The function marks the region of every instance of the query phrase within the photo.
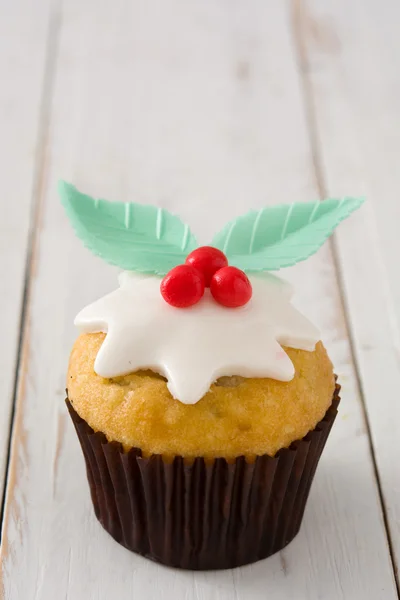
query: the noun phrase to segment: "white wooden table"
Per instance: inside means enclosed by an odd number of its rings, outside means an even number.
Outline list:
[[[2,597],[8,600],[127,600],[393,600],[399,598],[400,530],[400,348],[399,203],[400,175],[400,3],[396,0],[111,0],[0,0],[0,155],[1,159],[0,268],[1,295],[0,306],[0,492],[2,496]],[[284,273],[298,286],[297,305],[319,325],[343,387],[340,413],[317,472],[301,533],[283,552],[254,565],[226,572],[184,572],[161,567],[124,550],[103,531],[92,512],[81,453],[63,401],[68,354],[75,335],[73,317],[82,306],[116,286],[116,271],[90,255],[74,237],[55,192],[59,176],[71,181],[94,196],[160,204],[181,214],[205,243],[229,218],[264,204],[347,194],[367,196],[368,202],[313,258]]]

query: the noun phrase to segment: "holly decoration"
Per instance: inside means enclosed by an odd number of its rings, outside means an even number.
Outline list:
[[[189,227],[176,216],[163,208],[133,203],[112,202],[96,199],[81,193],[72,185],[61,180],[58,187],[61,199],[75,231],[87,248],[106,261],[127,270],[165,276],[161,284],[161,294],[173,306],[190,306],[201,300],[205,287],[209,286],[212,296],[224,306],[243,306],[251,298],[251,285],[246,275],[250,273],[275,270],[293,265],[307,258],[316,252],[340,222],[362,205],[363,199],[350,197],[306,203],[297,203],[267,207],[243,215],[228,223],[212,240],[212,246],[197,248],[197,242]]]
[[[172,306],[179,308],[185,308],[196,304],[203,296],[205,288],[205,283],[203,274],[193,266],[184,264],[175,267],[165,276],[161,282],[160,289],[162,295],[165,301]]]
[[[223,252],[217,248],[209,246],[203,246],[192,251],[187,257],[185,263],[194,267],[202,273],[204,277],[205,285],[209,287],[213,275],[220,269],[227,266],[228,262],[227,258]]]
[[[160,285],[161,295],[167,303],[175,307],[184,308],[191,306],[199,302],[204,293],[205,287],[209,287],[212,296],[221,305],[232,308],[243,306],[249,301],[252,295],[252,286],[245,273],[236,267],[228,266],[227,257],[218,249],[208,246],[203,246],[193,251],[186,259],[186,263],[173,268],[162,280]]]
[[[216,272],[211,280],[210,287],[210,291],[214,299],[220,304],[226,307],[233,308],[244,306],[251,299],[252,293],[252,286],[246,274],[241,270],[233,266],[226,266]]]

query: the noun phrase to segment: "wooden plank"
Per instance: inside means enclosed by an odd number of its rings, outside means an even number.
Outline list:
[[[326,194],[361,193],[369,200],[358,220],[351,220],[338,231],[336,238],[336,250],[358,365],[390,535],[393,557],[398,569],[400,564],[400,473],[396,458],[400,431],[400,404],[396,398],[400,384],[400,331],[400,284],[398,264],[400,241],[398,230],[400,210],[395,191],[400,187],[399,163],[400,115],[400,73],[394,66],[400,61],[400,43],[398,32],[400,4],[373,0],[350,3],[334,0],[322,4],[313,0],[309,0],[303,5],[297,25],[301,32],[305,72],[309,84],[310,98],[315,110],[315,125],[318,133],[321,156],[320,175]]]
[[[30,327],[24,343],[24,368],[18,401],[2,555],[4,596],[13,600],[68,598],[108,598],[240,600],[272,598],[371,599],[396,599],[396,594],[367,435],[329,246],[287,274],[298,287],[298,305],[320,325],[343,385],[343,408],[319,469],[301,533],[291,546],[265,562],[233,571],[204,573],[176,572],[131,554],[113,542],[96,522],[90,502],[81,454],[63,403],[66,364],[73,337],[72,317],[86,303],[116,286],[116,272],[85,251],[74,237],[56,197],[55,186],[59,175],[73,181],[92,194],[110,198],[158,203],[183,215],[204,242],[231,216],[267,203],[317,197],[317,193],[288,11],[284,3],[207,1],[189,4],[181,0],[134,2],[114,1],[112,14],[107,1],[70,2],[65,4],[49,141],[50,173],[43,190],[43,213],[30,306]]]
[[[36,180],[36,169],[41,167],[37,164],[36,156],[40,156],[39,126],[45,68],[45,55],[49,18],[49,0],[40,0],[34,4],[27,0],[16,0],[12,2],[0,1],[0,79],[2,83],[0,98],[1,164],[1,174],[0,265],[0,279],[2,286],[0,325],[2,340],[0,355],[0,495],[2,498],[8,452],[15,374],[19,341],[19,331],[24,292],[24,279],[27,256],[32,196]]]

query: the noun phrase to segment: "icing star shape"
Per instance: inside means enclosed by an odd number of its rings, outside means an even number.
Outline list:
[[[83,333],[105,332],[106,336],[96,358],[94,368],[96,373],[105,378],[120,376],[142,369],[153,370],[166,378],[169,391],[174,398],[186,404],[195,404],[206,394],[212,383],[222,376],[267,377],[283,381],[290,381],[294,375],[294,366],[281,345],[311,351],[320,338],[318,330],[289,302],[294,292],[288,283],[268,273],[250,277],[254,293],[249,303],[241,308],[230,309],[217,304],[207,289],[201,301],[191,308],[179,309],[168,305],[160,294],[160,278],[123,271],[119,278],[120,288],[83,309],[76,317],[75,323]]]

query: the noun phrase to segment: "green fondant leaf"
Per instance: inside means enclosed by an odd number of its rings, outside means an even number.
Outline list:
[[[224,252],[232,264],[248,272],[275,270],[293,265],[307,258],[316,252],[333,231],[338,224],[360,206],[364,200],[356,198],[344,198],[342,199],[328,199],[322,202],[304,203],[296,203],[289,205],[280,205],[250,212],[228,223],[214,238],[212,244]]]
[[[64,207],[77,235],[88,249],[106,261],[127,270],[163,275],[175,266],[184,262],[186,257],[197,245],[196,240],[189,228],[176,216],[161,208],[133,203],[110,202],[105,200],[97,200],[79,192],[73,185],[60,180],[59,191]]]

